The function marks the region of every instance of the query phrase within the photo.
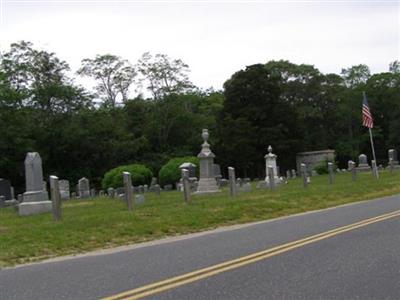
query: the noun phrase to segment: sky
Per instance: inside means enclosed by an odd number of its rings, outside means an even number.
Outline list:
[[[400,58],[400,1],[260,1],[207,1],[203,0],[191,1],[128,1],[103,1],[53,0],[45,1],[23,0],[0,0],[0,51],[6,51],[11,43],[23,40],[34,42],[34,47],[56,53],[58,57],[68,62],[74,72],[78,69],[82,59],[108,53],[120,56],[134,64],[144,52],[162,53],[174,58],[179,58],[189,65],[191,80],[197,87],[221,89],[224,83],[234,73],[252,64],[282,59],[297,63],[312,64],[324,73],[340,73],[342,69],[359,64],[367,64],[373,73],[387,72],[389,63]],[[79,78],[77,82],[90,89],[92,82]]]

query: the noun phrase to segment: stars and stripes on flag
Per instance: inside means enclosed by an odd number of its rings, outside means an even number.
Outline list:
[[[370,111],[365,93],[364,93],[363,97],[362,112],[362,120],[363,126],[370,128],[373,128],[373,119]]]

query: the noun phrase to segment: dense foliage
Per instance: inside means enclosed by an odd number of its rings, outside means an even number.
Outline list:
[[[299,65],[284,61],[272,61],[247,67],[235,73],[225,82],[223,91],[199,90],[188,79],[188,66],[179,59],[172,59],[162,54],[153,55],[146,53],[135,65],[119,57],[108,54],[83,60],[80,74],[91,77],[99,83],[94,94],[74,83],[68,64],[53,53],[35,49],[29,41],[12,44],[8,52],[0,53],[0,153],[0,177],[10,179],[18,192],[24,189],[24,159],[27,151],[38,151],[42,158],[45,178],[51,174],[70,180],[72,185],[83,176],[90,178],[92,184],[100,188],[102,178],[107,171],[118,166],[137,163],[147,165],[154,174],[158,174],[162,166],[175,157],[196,156],[200,150],[202,128],[209,128],[211,147],[225,176],[227,165],[236,167],[237,176],[264,177],[264,156],[270,143],[278,157],[281,172],[294,167],[296,152],[329,149],[335,149],[338,167],[345,168],[349,159],[355,160],[361,152],[371,157],[368,130],[361,126],[361,112],[362,92],[366,91],[375,125],[373,131],[378,164],[387,164],[387,149],[400,147],[400,69],[398,61],[391,63],[388,72],[371,74],[367,65],[358,65],[343,69],[341,74],[324,74],[312,65]],[[154,96],[146,98],[140,94],[132,98],[127,91],[130,86],[135,89],[148,91]],[[103,85],[104,78],[111,79]]]
[[[146,166],[138,164],[134,164],[130,165],[126,165],[117,167],[112,169],[105,173],[104,177],[102,180],[102,188],[106,190],[107,188],[111,187],[115,188],[123,186],[123,179],[122,172],[129,172],[131,175],[132,185],[137,186],[139,185],[150,184],[153,174]]]
[[[197,157],[189,156],[186,157],[174,158],[170,160],[160,169],[159,176],[160,184],[163,186],[167,184],[171,184],[175,185],[175,183],[177,183],[181,177],[181,172],[179,168],[180,165],[186,162],[189,162],[196,165],[196,169],[198,172],[199,162],[199,161]]]

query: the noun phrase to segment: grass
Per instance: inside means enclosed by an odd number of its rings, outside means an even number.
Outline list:
[[[400,172],[392,175],[382,171],[380,180],[373,179],[371,173],[360,173],[357,182],[351,182],[351,174],[347,173],[336,174],[334,185],[329,185],[327,176],[312,177],[312,182],[307,189],[303,189],[301,178],[291,180],[274,191],[253,189],[251,193],[242,193],[233,199],[229,197],[227,188],[220,193],[203,196],[193,196],[190,205],[184,204],[182,194],[178,192],[165,192],[159,197],[151,193],[146,193],[146,202],[135,207],[134,212],[129,212],[122,201],[104,197],[87,200],[71,200],[63,203],[63,221],[58,223],[53,222],[50,214],[19,217],[11,207],[0,209],[0,267],[35,261],[62,255],[80,253],[91,250],[147,241],[186,233],[196,232],[221,226],[268,219],[301,212],[325,208],[351,202],[376,198],[400,193]]]

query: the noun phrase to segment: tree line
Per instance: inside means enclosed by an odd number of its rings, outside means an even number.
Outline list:
[[[37,49],[29,42],[13,43],[7,52],[0,53],[0,148],[0,177],[9,178],[21,192],[24,187],[24,171],[23,162],[26,152],[37,151],[42,155],[45,174],[52,174],[75,182],[83,176],[89,177],[96,186],[100,186],[101,179],[106,171],[122,164],[139,163],[146,165],[156,174],[170,158],[195,155],[200,151],[201,129],[209,128],[212,148],[223,170],[228,166],[235,166],[239,176],[264,177],[263,155],[267,153],[267,146],[272,144],[282,170],[295,167],[296,152],[334,148],[340,168],[345,167],[348,159],[356,159],[360,153],[370,154],[368,131],[361,126],[361,111],[362,91],[366,92],[375,123],[374,134],[378,163],[386,163],[388,149],[400,147],[400,65],[398,61],[391,62],[387,72],[372,74],[367,65],[358,65],[343,69],[341,74],[324,74],[312,65],[296,64],[282,60],[248,66],[232,75],[225,83],[222,91],[204,90],[195,87],[189,79],[189,66],[179,59],[173,59],[164,54],[145,53],[134,65],[118,56],[107,54],[85,59],[77,72],[72,75],[69,65],[53,53]],[[89,91],[75,83],[76,76],[88,76],[96,81],[95,91]],[[129,92],[134,88],[137,93],[133,98]],[[152,96],[146,97],[141,92],[145,91]]]

